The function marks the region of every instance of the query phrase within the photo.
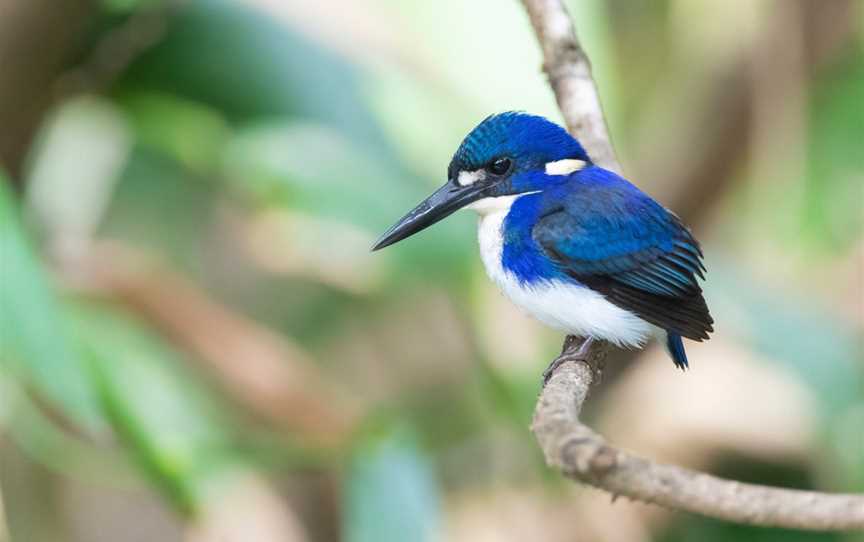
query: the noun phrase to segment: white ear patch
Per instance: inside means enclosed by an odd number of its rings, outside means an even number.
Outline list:
[[[545,164],[545,173],[548,175],[567,175],[582,169],[587,165],[587,162],[579,159],[566,159],[562,160],[551,162]]]
[[[468,186],[485,179],[486,173],[484,169],[479,169],[475,171],[460,171],[457,178],[457,183],[461,186]]]

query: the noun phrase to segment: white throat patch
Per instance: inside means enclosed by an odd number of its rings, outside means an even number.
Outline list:
[[[506,214],[517,199],[523,196],[539,193],[541,191],[537,190],[510,195],[494,197],[487,197],[476,201],[464,207],[466,209],[470,209],[476,211],[481,217],[496,213],[502,213]]]
[[[515,200],[524,194],[513,195],[494,197],[489,197],[478,200],[466,206],[465,209],[470,209],[476,211],[479,215],[484,216],[495,213],[507,213]]]
[[[570,174],[583,169],[587,165],[586,161],[575,159],[565,159],[547,163],[545,165],[545,171],[547,175],[554,175],[561,176]]]
[[[484,180],[486,176],[486,173],[484,169],[480,169],[473,171],[460,171],[457,178],[457,183],[461,186],[467,186],[475,184],[477,182]]]

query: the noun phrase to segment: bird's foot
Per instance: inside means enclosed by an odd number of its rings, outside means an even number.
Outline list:
[[[599,368],[589,360],[589,355],[591,347],[594,343],[594,339],[590,337],[586,338],[579,344],[579,337],[567,336],[561,354],[551,362],[543,373],[543,386],[545,387],[558,368],[566,361],[583,361],[589,364],[594,374],[595,380],[599,380]]]

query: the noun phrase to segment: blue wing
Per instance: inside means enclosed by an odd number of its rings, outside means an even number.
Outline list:
[[[612,302],[667,330],[695,340],[707,339],[713,324],[696,277],[704,278],[701,248],[698,243],[678,218],[630,183],[609,171],[593,167],[576,174],[558,194],[551,194],[542,215],[533,228],[532,237],[565,272],[585,285],[602,293]]]

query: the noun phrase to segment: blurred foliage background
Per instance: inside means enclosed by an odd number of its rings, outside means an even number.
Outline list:
[[[562,339],[522,316],[488,284],[476,254],[473,219],[466,212],[391,250],[367,252],[376,235],[444,180],[446,164],[465,132],[489,113],[518,108],[561,120],[540,69],[540,53],[519,3],[488,0],[435,2],[271,0],[4,0],[0,5],[0,222],[0,540],[27,541],[552,541],[855,541],[862,536],[805,534],[739,527],[627,502],[561,480],[545,468],[528,426],[542,371]],[[864,491],[864,4],[854,0],[661,0],[654,2],[576,0],[568,2],[591,59],[626,175],[692,224],[708,254],[707,295],[718,329],[710,343],[688,345],[693,370],[678,373],[659,349],[616,355],[591,402],[591,422],[614,442],[645,455],[748,481],[830,491]]]

